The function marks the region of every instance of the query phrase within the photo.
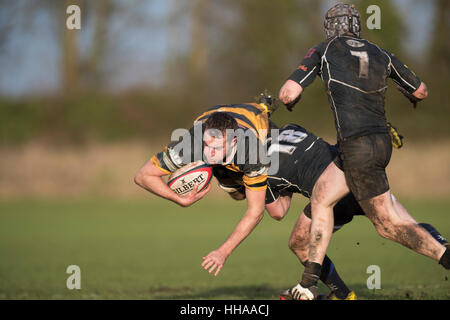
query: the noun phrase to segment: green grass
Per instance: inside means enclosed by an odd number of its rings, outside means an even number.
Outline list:
[[[103,199],[70,201],[48,200],[0,201],[0,299],[277,299],[278,291],[295,284],[303,269],[286,245],[293,225],[305,202],[299,198],[284,221],[278,222],[266,216],[254,231],[229,258],[218,277],[213,277],[201,268],[202,257],[218,247],[231,232],[245,210],[246,204],[224,199],[206,199],[186,209],[149,196],[149,200],[107,200]],[[345,282],[363,299],[450,299],[450,282],[446,280],[449,274],[436,262],[380,237],[365,217],[357,217],[334,236],[328,252]],[[419,222],[430,222],[445,235],[450,236],[450,222],[448,218],[449,201],[412,201],[404,204]],[[81,269],[81,290],[67,290],[66,285],[66,267],[77,264]],[[366,281],[369,276],[366,272],[368,265],[378,265],[381,269],[381,290],[367,290]]]

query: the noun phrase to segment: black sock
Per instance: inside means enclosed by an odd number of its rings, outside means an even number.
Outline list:
[[[448,240],[443,237],[432,225],[424,223],[419,223],[419,225],[429,232],[432,237],[437,240],[440,244],[444,245],[448,244]]]
[[[439,261],[439,264],[443,265],[445,269],[449,270],[450,268],[450,250],[448,247],[442,256]]]
[[[342,299],[346,298],[350,292],[349,288],[345,284],[338,274],[335,268],[334,263],[330,260],[328,256],[326,255],[323,261],[321,271],[320,279],[323,283],[327,285],[330,290],[335,294],[337,298]]]
[[[307,261],[305,264],[305,269],[302,276],[302,281],[301,279],[300,285],[305,288],[309,288],[313,286],[317,286],[317,281],[319,280],[321,272],[321,265],[317,263]]]

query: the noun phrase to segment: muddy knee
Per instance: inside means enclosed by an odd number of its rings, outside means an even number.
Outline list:
[[[400,228],[402,227],[402,224],[388,219],[383,220],[379,219],[372,220],[372,221],[378,234],[382,237],[386,239],[392,240],[395,239],[399,229]]]

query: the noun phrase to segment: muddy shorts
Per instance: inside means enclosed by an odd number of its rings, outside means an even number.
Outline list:
[[[384,193],[389,190],[389,185],[385,169],[390,160],[392,151],[392,144],[390,134],[371,134],[343,141],[339,141],[338,146],[339,152],[339,156],[335,163],[340,169],[344,171],[347,183],[357,201],[369,199]]]

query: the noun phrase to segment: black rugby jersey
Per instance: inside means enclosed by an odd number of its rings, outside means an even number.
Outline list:
[[[279,162],[278,170],[274,173],[269,172],[268,179],[268,188],[266,191],[266,204],[273,202],[279,197],[280,191],[284,190],[295,193],[300,193],[307,197],[311,196],[313,187],[316,181],[327,167],[336,157],[338,153],[337,148],[311,133],[299,125],[289,124],[282,128],[276,140],[271,140],[275,137],[268,138],[269,147],[268,152],[273,158],[278,156]]]
[[[388,131],[385,114],[385,94],[387,87],[387,78],[389,77],[410,93],[416,91],[422,81],[405,65],[391,53],[364,39],[347,36],[334,37],[311,48],[295,71],[288,78],[298,83],[304,88],[311,84],[318,74],[324,82],[335,120],[335,124],[339,140],[375,133],[387,133]]]

